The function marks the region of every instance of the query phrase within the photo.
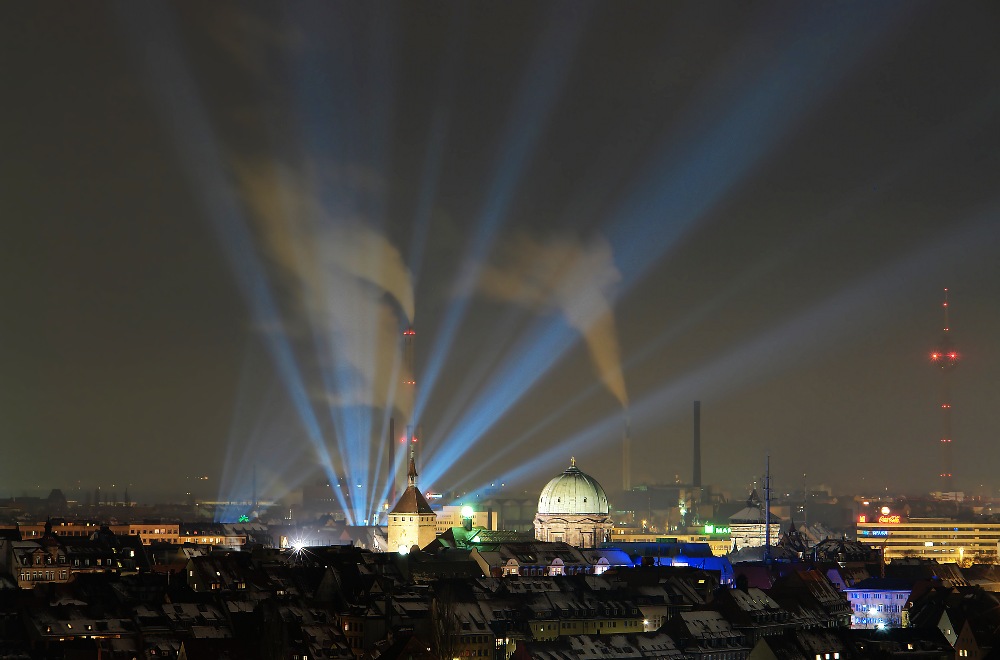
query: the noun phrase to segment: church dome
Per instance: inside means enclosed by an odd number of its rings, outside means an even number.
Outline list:
[[[571,459],[571,465],[560,475],[548,482],[541,492],[538,503],[538,514],[609,514],[609,504],[605,491],[597,481],[577,468],[575,459]]]

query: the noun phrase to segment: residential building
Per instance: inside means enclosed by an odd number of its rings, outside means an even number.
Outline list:
[[[847,588],[844,592],[851,603],[851,627],[856,629],[861,628],[875,629],[904,628],[909,625],[907,605],[914,583],[907,579],[870,577]]]

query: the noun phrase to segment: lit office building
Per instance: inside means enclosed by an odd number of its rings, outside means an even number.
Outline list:
[[[857,539],[875,548],[883,550],[886,560],[907,557],[934,559],[941,563],[967,563],[997,558],[1000,539],[1000,524],[980,522],[962,522],[946,518],[911,518],[884,507],[876,514],[864,514],[859,516],[857,526]]]

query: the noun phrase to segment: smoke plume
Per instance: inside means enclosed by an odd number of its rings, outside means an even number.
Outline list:
[[[582,333],[596,370],[602,381],[624,408],[628,408],[628,397],[621,365],[619,344],[611,302],[615,288],[621,277],[614,263],[610,244],[601,237],[585,242],[575,237],[563,236],[542,241],[520,232],[501,247],[491,262],[484,268],[479,284],[481,293],[497,300],[517,303],[537,310],[556,309],[564,315],[569,324]]]
[[[280,271],[293,304],[285,330],[300,328],[310,330],[319,364],[336,387],[322,386],[322,397],[335,404],[384,406],[404,403],[396,387],[400,366],[399,328],[414,317],[414,299],[410,274],[398,249],[372,225],[348,206],[330,201],[346,198],[345,191],[357,194],[362,177],[357,171],[340,168],[298,170],[277,166],[239,165],[236,170],[246,204],[252,214],[268,257]]]

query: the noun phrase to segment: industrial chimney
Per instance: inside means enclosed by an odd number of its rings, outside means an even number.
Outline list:
[[[696,488],[702,487],[701,462],[700,431],[700,401],[695,400],[693,404],[693,470],[692,485]]]
[[[396,443],[394,425],[394,417],[390,416],[389,423],[388,439],[390,452],[389,471],[389,499],[390,507],[395,505],[397,494]]]
[[[622,442],[622,450],[623,454],[622,458],[623,478],[623,491],[627,492],[631,490],[631,482],[630,477],[631,473],[630,456],[630,446],[631,442],[630,433],[630,419],[626,414],[625,421],[625,427]]]

